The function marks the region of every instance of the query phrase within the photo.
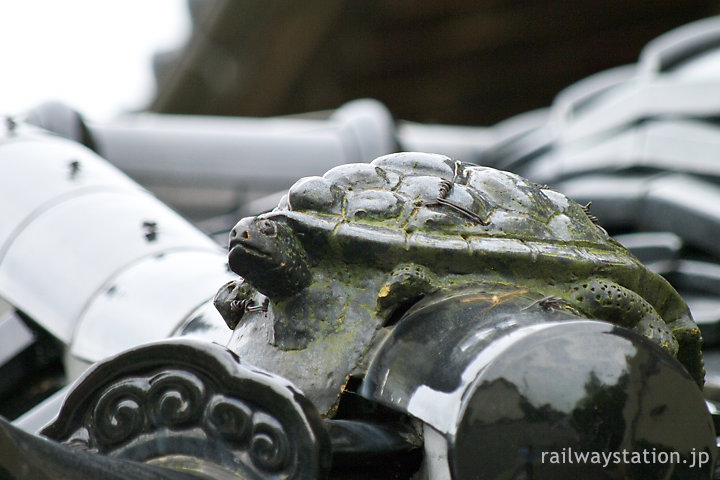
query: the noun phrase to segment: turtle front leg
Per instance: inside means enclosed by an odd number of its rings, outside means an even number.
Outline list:
[[[258,294],[256,290],[241,278],[227,283],[220,288],[214,298],[214,305],[221,315],[230,329],[234,330],[242,318],[246,310],[251,307],[252,299]]]
[[[575,307],[584,314],[592,318],[603,320],[631,329],[655,342],[673,356],[677,357],[679,346],[669,327],[656,311],[652,305],[635,292],[613,282],[602,280],[587,280],[571,286],[570,297]]]
[[[377,303],[377,315],[385,319],[386,324],[399,311],[405,309],[424,296],[437,290],[438,281],[437,276],[424,266],[411,263],[397,265],[386,279],[378,294]]]

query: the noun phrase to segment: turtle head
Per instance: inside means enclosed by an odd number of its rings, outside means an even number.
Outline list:
[[[229,254],[229,265],[234,272],[241,276],[257,290],[272,299],[287,297],[300,291],[310,283],[311,276],[306,254],[302,246],[289,226],[272,218],[248,217],[239,221],[230,233]]]

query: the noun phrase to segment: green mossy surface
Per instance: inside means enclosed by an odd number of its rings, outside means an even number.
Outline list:
[[[332,412],[349,375],[365,363],[364,356],[397,307],[435,291],[491,285],[510,291],[531,291],[552,299],[587,317],[614,322],[645,335],[681,361],[700,385],[703,380],[700,333],[680,295],[661,277],[653,273],[590,219],[583,207],[559,193],[544,189],[516,175],[489,168],[463,165],[439,155],[408,153],[382,157],[369,164],[339,166],[320,177],[305,178],[290,190],[287,201],[272,212],[258,217],[278,223],[293,233],[301,253],[284,252],[285,258],[302,258],[312,277],[304,289],[271,297],[267,312],[245,313],[229,345],[246,361],[293,379],[324,413]],[[437,198],[451,202],[453,206],[438,202]]]

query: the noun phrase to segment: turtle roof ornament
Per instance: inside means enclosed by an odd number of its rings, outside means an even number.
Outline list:
[[[455,161],[443,155],[411,152],[382,156],[367,164],[346,164],[331,169],[321,177],[306,177],[295,183],[273,212],[241,220],[231,232],[229,266],[244,279],[220,289],[215,303],[231,327],[237,326],[230,346],[249,361],[292,378],[303,377],[298,383],[312,399],[314,391],[335,392],[314,397],[322,410],[330,408],[351,372],[362,368],[363,357],[377,335],[411,304],[435,290],[472,287],[538,293],[538,301],[551,308],[564,308],[585,317],[609,321],[642,333],[680,361],[700,386],[704,373],[700,350],[701,336],[684,301],[665,279],[652,272],[596,224],[587,207],[512,173]],[[326,365],[318,376],[287,371],[299,360]],[[288,351],[295,353],[291,361],[282,356]]]

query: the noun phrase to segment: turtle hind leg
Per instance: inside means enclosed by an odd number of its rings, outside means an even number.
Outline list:
[[[676,358],[682,363],[699,386],[703,387],[705,374],[704,363],[702,355],[702,338],[700,329],[694,321],[687,314],[672,322],[668,325],[679,344],[679,350]]]
[[[679,346],[669,327],[650,304],[635,292],[613,282],[602,280],[589,280],[573,285],[570,290],[570,297],[575,307],[589,317],[607,321],[631,329],[648,338],[660,346],[673,356],[677,356]]]

